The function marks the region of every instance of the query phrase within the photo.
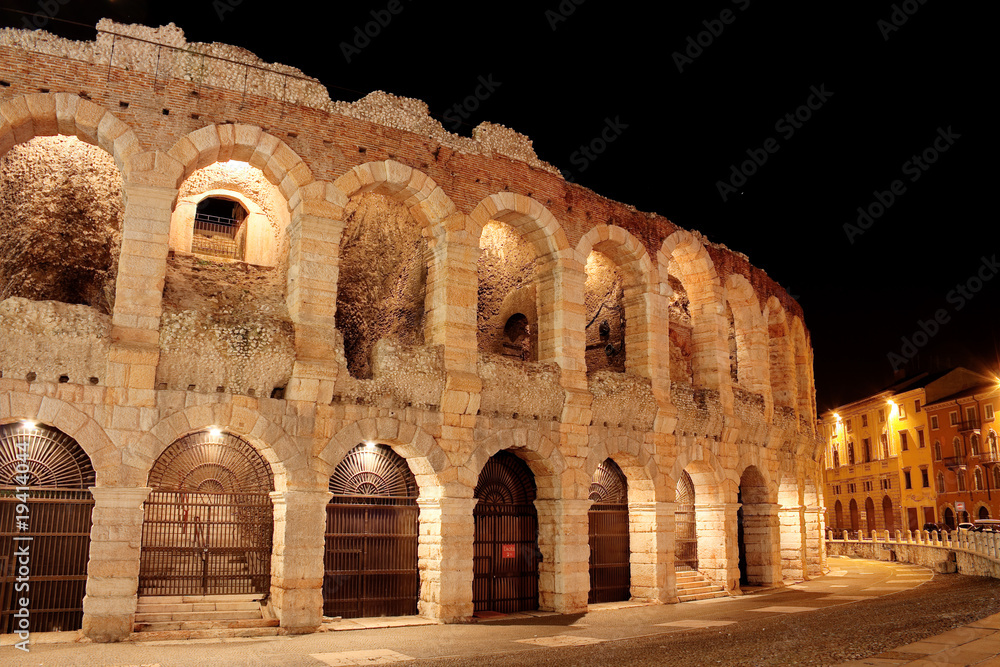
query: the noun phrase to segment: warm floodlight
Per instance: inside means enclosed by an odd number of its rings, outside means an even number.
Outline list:
[[[211,427],[209,430],[209,434],[214,437],[217,437],[222,435],[222,431],[220,428],[216,427]]]
[[[364,445],[366,449],[373,449],[376,447],[376,443],[372,441],[365,441]]]
[[[37,422],[29,419],[25,419],[21,421],[22,426],[29,429],[33,429],[37,427]]]

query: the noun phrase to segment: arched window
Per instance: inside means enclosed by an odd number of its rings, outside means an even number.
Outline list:
[[[993,485],[994,489],[1000,489],[1000,467],[994,465],[993,472],[993,478],[994,476]]]
[[[955,456],[963,456],[962,445],[961,439],[956,436],[953,440],[953,450]]]
[[[979,446],[980,442],[978,434],[972,434],[970,439],[971,451],[972,456],[978,456],[980,452],[980,448]]]
[[[958,491],[966,491],[966,486],[964,472],[960,471],[956,473],[956,477],[958,489]]]
[[[945,478],[943,473],[938,473],[937,478],[937,489],[938,493],[945,493]]]
[[[848,444],[848,461],[849,465],[855,465],[855,459],[854,442]]]
[[[942,452],[941,445],[940,441],[935,440],[934,445],[934,461],[942,461]]]
[[[991,429],[987,437],[989,450],[994,456],[998,455],[998,442],[997,433]]]
[[[982,471],[980,468],[976,468],[974,472],[974,489],[977,491],[983,490],[984,486],[984,483]]]
[[[985,506],[981,506],[978,511],[977,519],[990,519],[989,513],[989,509]]]

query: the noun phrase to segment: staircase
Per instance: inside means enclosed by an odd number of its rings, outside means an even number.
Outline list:
[[[676,584],[679,602],[683,602],[724,597],[729,597],[728,593],[723,586],[712,582],[699,572],[688,568],[677,568],[676,573]]]
[[[277,634],[279,621],[265,617],[261,605],[262,593],[250,594],[163,596],[139,596],[133,632],[140,633],[155,633],[185,631],[243,631],[255,635]],[[226,632],[226,636],[233,636],[234,632]]]

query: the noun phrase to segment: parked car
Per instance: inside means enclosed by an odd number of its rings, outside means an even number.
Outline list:
[[[975,525],[971,523],[967,523],[963,522],[958,524],[958,531],[971,531],[975,530]]]
[[[923,531],[930,532],[937,532],[941,533],[948,529],[947,527],[934,523],[925,523],[922,528]]]
[[[982,532],[1000,532],[1000,520],[994,519],[979,519],[975,521],[975,530]]]

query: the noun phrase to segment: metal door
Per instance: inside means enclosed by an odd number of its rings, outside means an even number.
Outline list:
[[[339,616],[345,618],[410,615],[416,614],[419,594],[418,543],[419,532],[416,482],[405,461],[385,445],[360,445],[347,454],[331,476],[330,489],[334,494],[327,508],[323,592],[325,616]]]
[[[19,630],[19,619],[13,615],[19,611],[21,598],[29,602],[29,630],[33,632],[68,631],[81,629],[94,500],[88,488],[95,485],[95,474],[88,457],[75,441],[54,428],[30,424],[9,424],[0,427],[0,635]]]
[[[235,435],[201,432],[181,438],[161,454],[150,471],[149,484],[153,489],[145,504],[139,579],[139,595],[211,595],[257,593],[266,595],[270,589],[270,558],[272,549],[273,509],[269,493],[274,487],[270,466],[250,444]]]
[[[538,609],[538,564],[541,556],[537,546],[538,523],[534,504],[536,490],[532,474],[525,463],[509,452],[501,451],[488,461],[480,474],[474,497],[479,500],[474,510],[474,568],[473,591],[474,611],[508,613]]]
[[[629,523],[627,499],[627,481],[619,466],[610,458],[599,465],[590,489],[590,499],[595,502],[588,513],[590,557],[590,589],[588,603],[624,601],[631,599],[630,582],[630,560]]]

